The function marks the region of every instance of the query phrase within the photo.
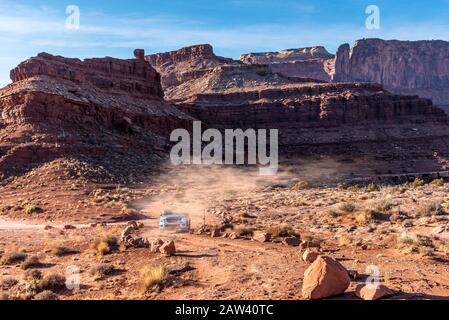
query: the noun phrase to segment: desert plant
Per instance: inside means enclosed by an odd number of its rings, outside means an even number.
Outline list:
[[[422,204],[417,208],[416,215],[419,217],[428,217],[433,216],[444,215],[445,211],[440,200],[435,200],[433,201],[429,201]]]
[[[338,238],[338,246],[342,247],[349,246],[352,242],[351,238],[350,238],[347,236],[346,235],[342,235],[342,236]]]
[[[21,265],[21,268],[25,270],[33,268],[37,268],[41,266],[41,264],[38,257],[36,256],[30,256],[25,259]]]
[[[375,183],[371,183],[366,187],[366,191],[369,192],[373,192],[380,191],[380,187],[376,184]]]
[[[41,289],[46,290],[48,290],[55,291],[63,289],[66,287],[66,278],[62,275],[55,273],[44,276],[41,280],[39,284]]]
[[[415,179],[412,184],[412,187],[415,188],[421,187],[425,185],[426,183],[423,179],[419,178],[415,178]]]
[[[357,207],[354,203],[350,202],[344,202],[340,204],[339,204],[338,208],[341,212],[346,213],[352,213],[356,211]]]
[[[22,252],[9,252],[11,253],[7,253],[1,257],[0,261],[0,265],[9,265],[23,262],[27,257],[27,254],[26,254]]]
[[[407,232],[403,232],[398,236],[396,241],[397,243],[397,248],[401,251],[405,253],[418,253],[428,251],[424,248],[433,248],[433,243],[431,239],[427,237],[413,233]]]
[[[342,190],[347,190],[349,189],[349,185],[345,182],[344,182],[337,184],[337,189]]]
[[[42,278],[42,272],[38,270],[34,269],[30,269],[25,272],[24,279],[30,281],[34,281],[41,280]]]
[[[6,291],[7,290],[11,289],[13,287],[18,284],[18,280],[13,278],[6,278],[0,281],[0,288]]]
[[[90,270],[90,274],[95,277],[99,279],[100,279],[106,276],[110,275],[114,273],[116,269],[115,268],[112,264],[104,263],[102,264],[100,264],[94,267]]]
[[[146,292],[150,291],[150,290],[156,286],[162,287],[163,285],[164,280],[166,280],[168,276],[168,272],[165,266],[161,265],[157,266],[155,266],[145,267],[141,272],[141,279],[143,290]]]
[[[57,246],[52,249],[52,252],[55,256],[60,257],[73,254],[75,251],[67,247],[63,246]]]
[[[368,209],[363,209],[365,210],[358,211],[355,215],[355,219],[358,224],[365,225],[369,224],[375,221],[376,217],[376,212],[372,210]]]
[[[24,209],[24,213],[28,215],[35,213],[42,213],[44,210],[41,208],[37,206],[31,204],[27,204]]]
[[[442,178],[438,179],[434,179],[431,183],[433,185],[439,187],[444,186],[445,182],[444,184],[444,179]]]
[[[281,237],[284,237],[297,236],[297,234],[291,226],[287,224],[279,224],[281,225],[276,225],[268,227],[265,231],[271,235],[273,239]]]
[[[311,186],[309,182],[307,181],[298,181],[292,188],[292,190],[298,191],[310,189]]]
[[[237,236],[242,237],[252,237],[254,232],[254,229],[241,225],[239,226],[237,226],[233,229]]]
[[[44,291],[43,291],[35,295],[33,299],[34,300],[48,301],[59,300],[57,295],[53,292],[48,290]]]
[[[116,250],[118,250],[119,247],[118,240],[115,236],[108,235],[106,236],[95,240],[91,247],[97,255],[102,256],[106,255]]]

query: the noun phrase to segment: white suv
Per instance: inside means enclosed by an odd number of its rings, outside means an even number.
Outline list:
[[[172,229],[183,231],[189,231],[190,229],[190,218],[188,214],[180,213],[176,213],[166,210],[164,210],[160,217],[160,228],[161,230]]]

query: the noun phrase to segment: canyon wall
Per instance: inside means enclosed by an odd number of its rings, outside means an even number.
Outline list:
[[[449,42],[441,41],[405,41],[373,39],[357,40],[353,48],[346,44],[340,46],[336,55],[334,82],[360,82],[379,83],[392,92],[399,94],[414,94],[431,99],[437,105],[449,105]]]

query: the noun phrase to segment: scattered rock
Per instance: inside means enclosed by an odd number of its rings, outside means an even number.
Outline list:
[[[131,235],[135,230],[134,226],[130,226],[132,225],[128,226],[122,231],[121,236],[121,238],[120,236],[122,242],[124,242],[127,238],[127,237]]]
[[[394,292],[384,285],[380,284],[376,284],[370,283],[372,284],[362,284],[358,285],[355,292],[357,297],[358,297],[364,300],[376,300],[380,299],[394,295]]]
[[[296,247],[300,245],[300,238],[296,237],[287,237],[281,242],[285,245],[292,246]]]
[[[305,272],[303,281],[302,294],[305,299],[320,299],[342,294],[346,291],[350,284],[350,279],[347,271],[340,263],[329,257],[325,256],[319,256]]]
[[[253,240],[263,243],[268,242],[271,240],[271,234],[267,233],[258,233],[253,236]]]
[[[72,225],[65,225],[64,224],[63,229],[67,230],[71,230],[76,229],[76,227]]]
[[[166,255],[167,256],[173,256],[176,252],[175,245],[174,241],[170,241],[170,242],[162,244],[159,250],[161,253]]]
[[[160,247],[165,243],[160,239],[158,239],[156,240],[151,243],[150,250],[153,254],[154,253],[160,252]]]
[[[235,232],[233,232],[229,234],[229,239],[234,240],[239,238],[238,234]]]
[[[44,228],[44,230],[50,230],[55,228],[49,225],[46,225]]]
[[[307,248],[303,254],[302,258],[304,262],[312,263],[318,258],[319,254],[319,253],[318,249],[314,248]]]

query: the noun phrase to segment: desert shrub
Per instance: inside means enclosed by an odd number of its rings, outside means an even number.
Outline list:
[[[41,280],[42,278],[42,272],[38,270],[34,269],[30,269],[25,272],[24,279],[28,281],[34,281]]]
[[[431,239],[427,237],[413,233],[408,232],[404,232],[398,236],[396,241],[397,243],[397,248],[401,251],[405,253],[423,253],[428,252],[428,248],[433,249],[433,243]]]
[[[376,184],[375,183],[371,183],[366,187],[366,191],[369,192],[373,192],[380,191],[380,187]]]
[[[37,268],[41,266],[41,264],[38,257],[36,256],[29,256],[31,257],[27,257],[23,263],[21,264],[21,268],[25,270],[33,268]]]
[[[291,226],[287,224],[279,224],[281,225],[276,225],[268,227],[265,231],[271,235],[273,239],[281,237],[284,237],[297,236],[297,234]]]
[[[343,247],[351,245],[352,241],[348,236],[344,235],[342,235],[342,236],[338,238],[338,246]]]
[[[244,226],[237,226],[234,228],[234,232],[240,237],[252,237],[254,233],[254,229]]]
[[[66,278],[62,275],[55,273],[44,276],[41,280],[40,283],[39,282],[40,286],[43,290],[48,290],[55,291],[60,290],[66,288]]]
[[[355,214],[355,219],[358,224],[365,225],[369,224],[375,221],[376,219],[376,212],[372,210],[366,209],[360,211]]]
[[[415,179],[412,184],[412,187],[415,188],[421,187],[425,185],[426,183],[423,179],[419,178],[415,178]]]
[[[444,184],[444,179],[442,178],[440,179],[435,179],[430,183],[433,185],[439,187],[444,186],[445,182]]]
[[[417,208],[416,215],[419,217],[428,217],[433,216],[444,215],[445,211],[440,200],[435,200],[433,201],[426,202],[422,204]]]
[[[59,300],[57,295],[54,292],[47,290],[39,293],[34,296],[33,300],[48,301],[50,301]]]
[[[100,264],[94,267],[90,270],[90,274],[95,277],[98,278],[102,278],[106,276],[110,275],[114,273],[116,269],[115,268],[112,264],[104,263],[105,264]]]
[[[11,253],[7,253],[1,257],[0,261],[0,265],[9,265],[23,262],[27,257],[27,254],[26,254],[22,252],[9,252]]]
[[[371,209],[381,212],[387,212],[391,210],[395,205],[395,203],[392,197],[387,195],[387,196],[380,197],[382,198],[372,200],[367,203],[367,206]]]
[[[67,247],[63,246],[57,246],[53,248],[52,251],[53,254],[58,257],[61,257],[73,254],[75,251]]]
[[[298,191],[310,189],[311,187],[310,183],[307,181],[298,181],[292,188],[292,190]]]
[[[104,237],[96,240],[95,240],[91,247],[97,255],[102,256],[106,255],[118,249],[119,248],[119,244],[118,239],[114,236],[108,235]]]
[[[325,215],[328,216],[332,218],[336,218],[340,216],[340,212],[337,211],[332,209],[329,209],[325,211]]]
[[[41,208],[37,206],[31,204],[27,204],[24,209],[24,213],[28,215],[35,213],[42,213],[44,210]]]
[[[166,280],[168,276],[168,272],[165,266],[160,265],[158,266],[145,267],[141,272],[141,277],[142,287],[145,292],[147,292],[154,288],[156,286],[162,287],[165,280]]]
[[[10,289],[16,285],[18,284],[18,280],[13,278],[6,278],[0,281],[0,288],[6,291]]]
[[[339,183],[337,186],[337,189],[342,190],[347,190],[349,189],[349,185],[345,182],[341,182],[343,183]]]
[[[339,204],[338,208],[341,212],[346,213],[352,213],[356,211],[357,207],[354,203],[350,202],[344,202],[340,204]]]

